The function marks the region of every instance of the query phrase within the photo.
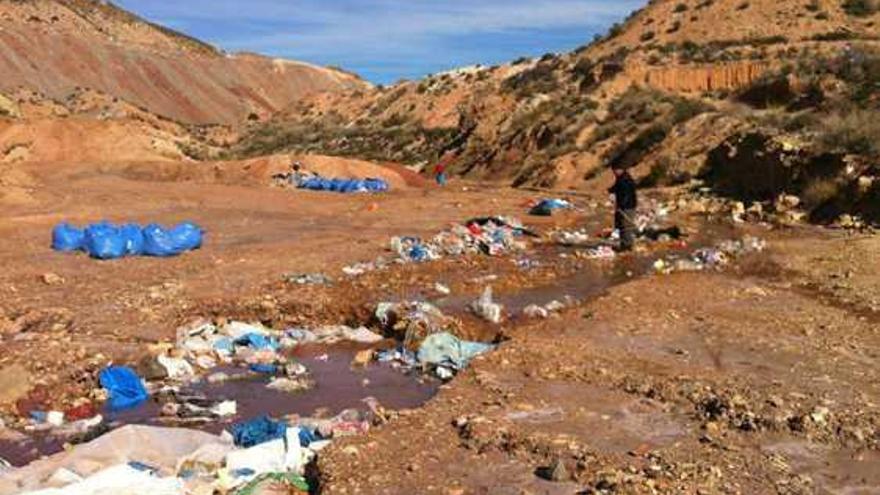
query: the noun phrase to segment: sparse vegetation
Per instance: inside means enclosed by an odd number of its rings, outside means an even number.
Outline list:
[[[880,158],[880,122],[877,111],[860,110],[844,115],[833,115],[823,120],[821,130],[820,141],[828,150],[832,151],[869,156],[873,158]]]
[[[842,7],[845,12],[849,15],[859,17],[865,17],[873,15],[880,11],[880,1],[876,0],[843,0]]]

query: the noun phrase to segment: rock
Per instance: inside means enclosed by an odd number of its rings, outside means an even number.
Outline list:
[[[822,426],[826,425],[828,421],[828,416],[830,415],[830,411],[828,408],[819,406],[815,408],[813,412],[810,415],[810,417],[815,424]]]
[[[364,367],[368,366],[373,359],[374,352],[370,349],[361,351],[356,354],[352,362],[352,367]]]
[[[731,207],[731,215],[734,222],[739,223],[744,222],[743,216],[745,216],[746,210],[744,203],[740,202],[734,202]]]
[[[168,378],[168,370],[163,366],[152,356],[147,356],[141,360],[137,367],[137,370],[144,379],[148,381],[158,381]]]
[[[51,286],[57,286],[62,285],[66,282],[64,278],[57,274],[49,272],[42,275],[41,279],[44,284]]]
[[[783,194],[778,197],[775,204],[776,211],[782,212],[790,210],[799,207],[801,203],[801,199],[797,196],[791,195],[787,195]]]
[[[26,397],[31,390],[30,381],[31,376],[27,369],[20,365],[16,364],[0,369],[0,404],[12,404]]]
[[[541,468],[537,471],[538,476],[549,481],[558,482],[563,482],[570,481],[571,477],[564,463],[561,459],[556,459],[549,467]]]

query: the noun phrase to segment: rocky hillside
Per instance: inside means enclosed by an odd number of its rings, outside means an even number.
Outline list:
[[[572,53],[517,60],[503,66],[466,68],[384,88],[315,97],[295,104],[271,121],[254,125],[232,154],[248,156],[290,150],[349,155],[404,162],[416,167],[429,167],[441,159],[462,176],[540,187],[585,188],[612,163],[633,167],[645,185],[667,185],[755,175],[717,172],[730,165],[722,157],[737,155],[735,143],[747,136],[761,136],[770,151],[780,142],[795,156],[795,169],[819,155],[836,163],[861,163],[855,176],[871,175],[869,164],[880,134],[870,135],[871,126],[857,124],[876,121],[878,66],[878,2],[871,0],[655,0],[595,41]],[[738,194],[736,188],[718,186],[718,191],[752,202],[791,190],[800,194],[816,178],[809,174],[787,174],[798,180],[782,181],[759,197]],[[835,175],[845,169],[829,165],[844,191],[850,179]],[[828,201],[837,189],[825,186],[823,194]]]
[[[237,124],[247,119],[269,115],[307,96],[321,92],[368,88],[367,84],[356,77],[339,71],[286,60],[273,59],[249,54],[229,55],[190,37],[150,23],[101,0],[0,0],[0,92],[8,93],[24,87],[60,101],[76,90],[94,90],[122,99],[158,115],[190,124]]]

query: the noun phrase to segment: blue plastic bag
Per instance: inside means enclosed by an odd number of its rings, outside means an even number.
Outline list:
[[[202,229],[190,222],[184,222],[174,227],[170,232],[174,244],[179,253],[199,249],[202,244],[203,234]]]
[[[143,230],[139,225],[133,224],[129,224],[120,228],[121,234],[125,242],[127,255],[135,256],[143,254],[144,244],[144,239]]]
[[[91,258],[106,260],[117,259],[126,255],[126,243],[125,239],[118,228],[108,223],[100,223],[89,226],[85,231],[84,240],[84,248]]]
[[[53,228],[52,243],[52,248],[57,251],[66,252],[71,252],[83,249],[84,234],[83,230],[77,228],[67,223],[62,223]]]
[[[390,189],[387,182],[381,179],[373,178],[369,178],[362,180],[337,178],[329,179],[318,177],[314,177],[301,181],[298,188],[316,191],[328,191],[348,194],[352,193],[369,192],[386,192]]]
[[[278,366],[271,364],[266,364],[254,363],[249,366],[250,370],[256,373],[270,375],[274,375],[278,373]]]
[[[186,251],[197,249],[201,247],[203,239],[202,229],[191,223],[185,222],[169,230],[157,224],[151,224],[143,229],[144,242],[143,253],[149,256],[164,257],[176,256]]]
[[[109,397],[108,404],[111,410],[118,411],[135,407],[147,400],[149,396],[140,378],[131,368],[119,366],[114,366],[103,369],[99,374],[99,381],[102,387],[108,391]]]
[[[255,350],[270,350],[277,351],[281,348],[279,342],[275,339],[259,333],[252,332],[236,339],[234,343],[241,346],[247,346]]]
[[[248,448],[277,439],[286,437],[287,424],[273,421],[268,416],[264,416],[259,418],[233,425],[231,432],[236,446],[241,447]]]

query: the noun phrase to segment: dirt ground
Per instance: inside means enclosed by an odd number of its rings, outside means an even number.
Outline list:
[[[548,321],[511,317],[497,326],[464,317],[463,336],[501,342],[497,351],[477,359],[423,408],[393,412],[390,421],[365,436],[338,441],[322,454],[316,469],[322,493],[557,494],[588,493],[880,493],[880,338],[877,313],[880,266],[876,262],[877,238],[803,227],[782,230],[721,225],[709,230],[699,218],[672,217],[674,221],[707,237],[759,234],[770,242],[768,252],[742,259],[724,273],[645,274],[660,249],[601,263],[544,244],[512,257],[451,259],[415,266],[400,266],[352,280],[342,278],[341,267],[385,254],[390,236],[431,235],[453,223],[488,214],[514,214],[541,232],[558,223],[600,225],[610,219],[604,208],[550,218],[526,217],[524,203],[542,194],[461,183],[444,190],[412,187],[381,196],[351,196],[299,192],[210,178],[176,181],[149,166],[102,169],[33,167],[33,201],[7,205],[0,221],[0,330],[0,369],[16,364],[26,368],[30,385],[49,389],[53,406],[90,394],[96,370],[110,362],[135,362],[150,344],[173,340],[177,326],[198,316],[252,318],[274,323],[364,321],[375,302],[391,299],[439,298],[431,289],[438,280],[450,286],[454,295],[437,304],[454,313],[483,289],[487,274],[499,277],[492,284],[512,313],[529,303],[542,304],[569,294],[584,300]],[[51,226],[63,220],[81,223],[99,220],[171,223],[191,219],[208,230],[204,249],[173,259],[134,258],[104,263],[49,250]],[[296,287],[283,282],[283,274],[321,272],[341,280],[332,287]],[[541,260],[535,268],[522,268],[522,259]],[[14,422],[15,408],[7,404],[4,419]]]

